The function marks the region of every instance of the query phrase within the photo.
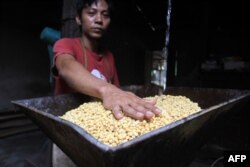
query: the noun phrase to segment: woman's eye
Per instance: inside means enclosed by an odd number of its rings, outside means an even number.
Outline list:
[[[93,15],[95,15],[95,12],[93,11],[88,11],[88,14],[92,16]]]
[[[104,15],[102,16],[109,17],[110,17],[110,14],[107,12],[106,12],[102,14]]]

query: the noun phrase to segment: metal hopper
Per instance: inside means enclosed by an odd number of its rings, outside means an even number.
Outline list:
[[[202,110],[196,113],[158,129],[115,147],[110,147],[100,142],[86,132],[85,130],[74,124],[58,117],[62,115],[67,111],[81,104],[90,100],[88,97],[78,94],[70,94],[66,95],[45,97],[14,101],[12,102],[25,112],[79,167],[155,167],[166,166],[170,167],[187,166],[194,157],[197,151],[208,139],[213,133],[213,129],[217,118],[222,117],[226,114],[249,102],[250,91],[244,90],[212,89],[200,88],[170,87],[163,94],[180,95],[184,95],[201,106]],[[139,86],[126,87],[140,96],[148,96],[156,94],[156,90],[147,87]]]

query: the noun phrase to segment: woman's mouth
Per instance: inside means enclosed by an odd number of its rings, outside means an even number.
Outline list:
[[[101,28],[92,28],[93,32],[98,33],[103,33],[103,29]]]

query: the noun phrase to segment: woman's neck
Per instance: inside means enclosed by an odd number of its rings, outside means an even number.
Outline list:
[[[81,38],[85,47],[89,48],[90,50],[94,52],[98,52],[99,50],[99,41],[98,40],[89,38],[85,36],[82,36]]]

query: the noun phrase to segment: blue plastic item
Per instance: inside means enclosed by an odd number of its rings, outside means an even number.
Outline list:
[[[48,43],[49,44],[53,45],[57,40],[61,38],[61,32],[51,28],[47,27],[45,27],[42,31],[40,35],[40,39]]]
[[[43,41],[44,41],[49,45],[47,46],[49,57],[50,63],[50,67],[52,67],[53,63],[53,46],[55,42],[61,38],[61,32],[51,28],[47,27],[45,27],[42,31],[40,35],[40,39]],[[50,75],[49,81],[52,87],[53,87],[53,77],[51,72]]]

